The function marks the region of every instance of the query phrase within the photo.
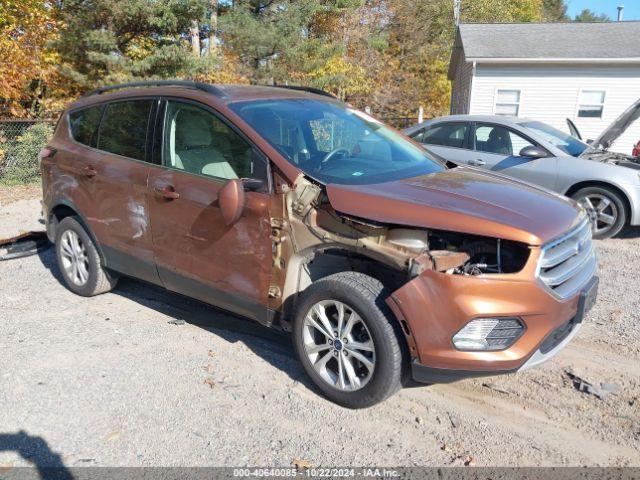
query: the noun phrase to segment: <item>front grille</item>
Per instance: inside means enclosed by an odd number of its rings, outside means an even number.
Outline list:
[[[538,271],[538,277],[549,290],[558,298],[565,299],[580,291],[594,275],[597,267],[595,248],[592,241],[591,227],[586,217],[578,226],[560,238],[543,246]]]

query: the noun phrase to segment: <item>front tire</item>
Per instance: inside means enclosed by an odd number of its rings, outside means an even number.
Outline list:
[[[78,295],[89,297],[112,290],[116,285],[118,278],[113,274],[105,270],[95,245],[88,233],[79,221],[73,217],[65,217],[56,227],[56,253],[58,264],[67,288]]]
[[[297,305],[293,328],[293,343],[298,356],[306,372],[327,398],[336,403],[349,408],[366,408],[385,400],[401,388],[405,361],[404,339],[385,302],[387,294],[381,282],[369,276],[355,272],[342,272],[317,280],[303,292]]]
[[[572,195],[572,198],[585,208],[590,217],[592,224],[593,239],[604,239],[612,237],[618,234],[622,229],[626,223],[627,215],[625,204],[619,193],[616,192],[609,188],[592,186],[580,189]]]

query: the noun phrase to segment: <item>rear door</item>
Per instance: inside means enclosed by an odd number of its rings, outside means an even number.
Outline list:
[[[428,147],[429,150],[456,164],[462,164],[466,163],[469,145],[468,147],[470,125],[469,122],[446,122],[429,126],[419,133],[415,140]]]
[[[256,152],[250,143],[214,111],[205,106],[180,100],[168,99],[164,104],[156,128],[156,150],[162,164],[151,168],[148,194],[156,264],[162,281],[167,288],[255,319],[263,323],[267,322],[267,298],[272,258],[270,235],[269,200],[269,186],[266,159]],[[246,191],[243,215],[234,224],[226,225],[217,196],[229,180],[249,177],[264,180],[264,188],[260,191]]]
[[[89,221],[100,242],[108,267],[150,282],[159,283],[153,256],[152,241],[146,194],[151,154],[151,138],[153,122],[159,100],[151,97],[109,103],[105,105],[97,135],[96,150],[87,165],[93,184],[93,197],[96,213]]]
[[[476,122],[472,131],[471,140],[473,148],[466,161],[469,165],[481,167],[551,189],[555,187],[557,175],[557,159],[553,157],[536,159],[520,156],[519,153],[524,147],[533,146],[544,148],[523,134],[503,125],[488,123]]]

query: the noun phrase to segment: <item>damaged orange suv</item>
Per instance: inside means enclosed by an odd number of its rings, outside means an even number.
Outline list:
[[[40,153],[48,237],[55,243],[59,266],[69,290],[86,297],[111,290],[121,275],[138,278],[256,320],[261,324],[291,332],[295,349],[306,372],[328,398],[349,408],[367,407],[388,398],[410,379],[431,383],[519,371],[539,364],[559,352],[576,333],[597,295],[596,259],[587,217],[571,200],[490,172],[464,167],[450,168],[400,133],[323,92],[309,89],[244,86],[216,86],[191,82],[167,81],[122,85],[95,90],[70,106],[60,119],[51,143]]]

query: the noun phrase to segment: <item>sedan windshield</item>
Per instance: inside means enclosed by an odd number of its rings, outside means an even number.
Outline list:
[[[315,179],[323,183],[348,184],[363,184],[380,183],[442,171],[445,166],[400,134],[368,115],[337,102],[311,99],[277,99],[234,103],[229,106],[290,162]]]
[[[535,121],[521,123],[520,125],[530,130],[567,154],[576,157],[580,156],[589,146],[576,138],[553,127],[544,123]]]

